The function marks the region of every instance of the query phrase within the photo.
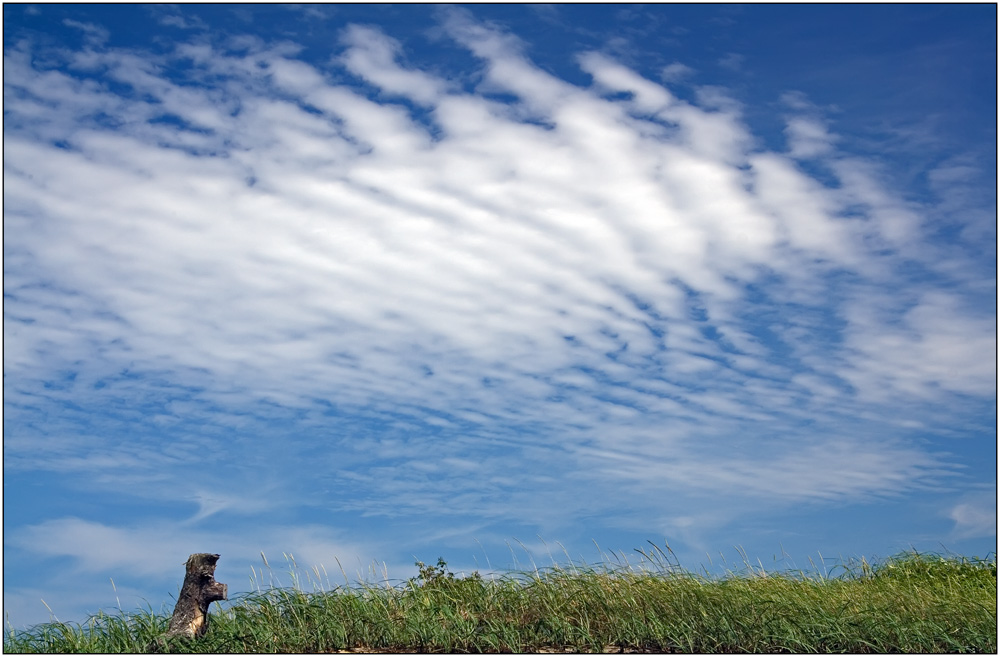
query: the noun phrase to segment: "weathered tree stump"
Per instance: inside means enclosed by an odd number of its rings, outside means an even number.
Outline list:
[[[227,585],[215,581],[214,573],[220,554],[199,553],[190,555],[186,563],[186,575],[167,631],[156,643],[160,648],[165,647],[167,641],[173,638],[193,638],[202,636],[207,631],[209,620],[208,610],[211,602],[227,599]]]

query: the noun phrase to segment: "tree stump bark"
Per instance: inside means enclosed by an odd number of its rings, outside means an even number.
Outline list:
[[[163,639],[178,637],[194,638],[202,636],[207,631],[209,619],[208,610],[211,602],[227,599],[227,585],[215,581],[214,572],[220,555],[216,554],[199,553],[190,555],[186,563],[186,574],[168,629]]]

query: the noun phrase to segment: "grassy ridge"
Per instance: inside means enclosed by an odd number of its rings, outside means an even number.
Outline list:
[[[202,639],[170,645],[178,652],[329,652],[339,650],[445,652],[634,652],[867,652],[888,653],[997,652],[996,561],[907,553],[873,566],[863,560],[834,577],[821,574],[748,572],[715,579],[691,574],[658,556],[643,560],[643,566],[557,567],[495,578],[455,577],[440,559],[436,566],[420,565],[420,575],[397,587],[366,585],[310,594],[298,588],[269,588],[245,595],[227,609],[213,609],[210,632]],[[140,652],[167,627],[168,617],[148,613],[99,615],[82,625],[50,623],[5,636],[4,652]]]

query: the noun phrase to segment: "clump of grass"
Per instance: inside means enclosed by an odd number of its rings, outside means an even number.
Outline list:
[[[8,628],[4,638],[3,653],[132,653],[143,652],[152,641],[167,630],[170,617],[147,610],[134,613],[117,612],[112,614],[100,612],[81,624],[57,622],[44,623],[20,632]]]
[[[213,609],[210,632],[200,639],[170,646],[175,651],[212,653],[327,652],[336,650],[446,652],[533,652],[557,650],[580,652],[714,652],[995,653],[997,649],[996,561],[907,553],[873,565],[864,560],[844,566],[839,574],[794,572],[768,573],[754,568],[720,577],[699,576],[686,571],[658,547],[633,565],[623,558],[597,566],[571,564],[499,576],[456,576],[442,559],[430,566],[418,562],[419,575],[401,584],[363,584],[307,593],[298,586],[265,588],[243,595],[228,608]],[[132,615],[97,615],[82,626],[51,623],[5,636],[4,652],[138,652],[166,628],[168,617],[147,613]]]

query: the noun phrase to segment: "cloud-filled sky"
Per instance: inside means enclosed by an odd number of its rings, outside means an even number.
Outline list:
[[[393,580],[412,576],[415,562],[445,558],[454,570],[499,569],[667,544],[692,571],[725,559],[808,569],[810,559],[885,556],[910,548],[983,556],[996,550],[996,7],[992,5],[873,6],[679,5],[631,6],[4,5],[4,613],[15,628],[56,617],[77,622],[101,608],[170,604],[190,552],[220,552],[217,578],[238,593],[262,559],[364,573],[375,562]]]

